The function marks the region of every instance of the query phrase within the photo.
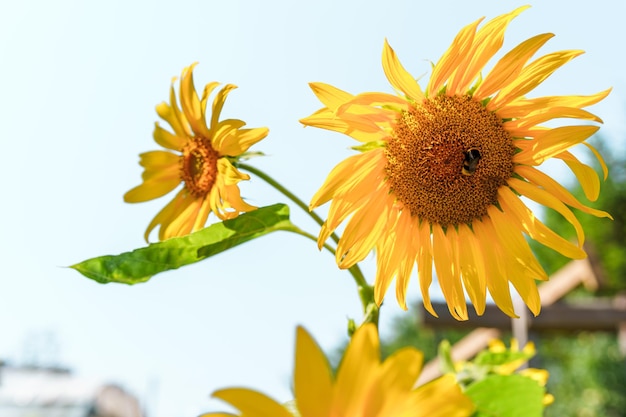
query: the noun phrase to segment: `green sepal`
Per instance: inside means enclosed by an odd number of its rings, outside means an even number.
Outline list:
[[[147,281],[156,274],[194,263],[256,238],[278,230],[292,230],[296,228],[289,219],[289,207],[283,203],[257,209],[241,215],[236,218],[211,225],[203,229],[185,236],[170,239],[117,255],[107,255],[89,259],[71,266],[83,275],[100,283],[107,283],[114,282],[128,284],[134,284]]]
[[[365,152],[380,148],[384,148],[386,146],[386,142],[384,141],[371,141],[364,144],[356,146],[351,147],[351,149],[362,152]]]

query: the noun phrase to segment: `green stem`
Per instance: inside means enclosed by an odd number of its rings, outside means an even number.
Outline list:
[[[323,226],[324,220],[317,214],[313,211],[309,209],[308,205],[290,191],[275,180],[270,176],[262,171],[250,165],[239,162],[237,162],[236,166],[257,176],[265,181],[291,200],[311,217],[319,226]],[[336,244],[340,238],[333,232],[330,236]]]
[[[368,284],[358,264],[351,266],[348,270],[357,284],[359,296],[363,307],[365,317],[363,322],[370,322],[378,326],[378,307],[374,300],[374,296],[373,287]],[[309,215],[320,226],[324,226],[324,220],[313,211],[309,209],[308,205],[281,184],[264,172],[250,165],[239,162],[235,162],[236,166],[253,174],[260,178],[276,189],[288,198]],[[314,240],[312,241],[318,242],[316,237],[294,226],[294,229],[284,229]],[[335,255],[336,251],[329,244],[324,243],[323,247]],[[330,236],[335,243],[339,243],[339,238],[334,232]]]

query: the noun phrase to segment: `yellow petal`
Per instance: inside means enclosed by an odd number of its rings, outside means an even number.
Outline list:
[[[302,327],[298,327],[297,332],[295,362],[294,389],[297,406],[301,416],[329,416],[332,398],[332,375],[330,366],[322,351],[314,340]]]
[[[600,164],[603,171],[604,180],[606,180],[608,176],[608,169],[606,164],[603,158],[599,152],[592,146],[588,143],[587,142],[583,142],[583,144],[589,148],[595,156]]]
[[[410,400],[412,395],[411,389],[415,384],[421,371],[423,360],[423,354],[410,346],[396,351],[390,356],[385,361],[382,365],[378,379],[374,385],[370,388],[371,395],[369,397],[367,407],[363,417],[400,416],[412,415],[415,409]]]
[[[334,390],[332,410],[339,416],[346,416],[361,415],[368,396],[368,389],[376,375],[380,361],[380,352],[379,341],[376,327],[370,323],[366,323],[355,332],[350,343],[347,348],[338,370]]]
[[[179,210],[177,214],[171,218],[168,224],[162,224],[160,230],[160,240],[168,239],[172,237],[179,237],[191,233],[198,213],[202,204],[203,199],[199,198],[195,198],[190,195],[187,198],[187,204]]]
[[[186,137],[182,137],[175,135],[164,129],[160,127],[158,122],[155,122],[155,127],[153,133],[153,137],[156,143],[157,143],[165,148],[180,151],[186,143],[187,139]]]
[[[211,119],[210,126],[211,133],[215,130],[224,104],[227,96],[229,92],[238,87],[232,84],[226,84],[217,94],[213,102]]]
[[[432,306],[429,294],[429,288],[432,282],[432,262],[433,264],[430,225],[426,222],[422,222],[419,227],[419,241],[418,262],[418,275],[423,302],[425,309],[436,318],[438,316]]]
[[[410,278],[414,268],[417,257],[418,249],[418,236],[419,236],[417,219],[413,219],[408,212],[403,211],[398,214],[398,226],[396,227],[397,235],[397,243],[395,252],[399,258],[394,259],[397,264],[396,289],[396,297],[401,308],[407,310],[406,299],[406,295]]]
[[[411,417],[462,417],[471,415],[474,409],[474,405],[470,398],[464,395],[453,374],[447,374],[418,388],[415,392],[413,400],[413,405],[414,413]]]
[[[467,51],[471,48],[474,38],[477,26],[485,18],[481,18],[465,27],[458,33],[446,52],[442,56],[438,62],[434,67],[427,89],[427,97],[434,97],[443,86],[446,81],[458,67],[460,62],[465,59]]]
[[[509,13],[504,14],[495,18],[488,22],[476,33],[471,50],[465,56],[467,61],[459,63],[459,70],[453,74],[449,82],[448,91],[458,94],[462,94],[469,90],[471,84],[478,75],[481,70],[502,46],[504,37],[504,33],[510,21],[531,6],[522,6]]]
[[[398,91],[403,93],[415,102],[423,101],[424,95],[416,80],[409,74],[399,61],[394,51],[389,45],[386,39],[385,39],[382,59],[383,69],[388,80],[393,87]]]
[[[594,169],[587,165],[580,162],[574,155],[567,151],[566,151],[554,156],[555,158],[563,160],[576,176],[588,200],[593,201],[597,200],[600,190],[600,181],[597,174]]]
[[[220,84],[217,82],[211,82],[207,84],[206,84],[204,89],[203,92],[202,98],[200,101],[201,110],[202,114],[202,120],[205,121],[207,120],[206,115],[206,108],[209,96],[215,89]]]
[[[600,127],[585,125],[579,126],[562,126],[544,132],[536,136],[532,143],[532,145],[518,153],[514,157],[514,162],[538,165],[573,146],[582,142],[597,131]]]
[[[145,182],[125,193],[123,198],[126,203],[136,203],[143,202],[164,196],[176,188],[180,182],[180,178],[177,176],[167,178],[158,178],[154,181]]]
[[[379,239],[387,219],[392,209],[393,200],[392,198],[373,200],[354,213],[348,222],[336,249],[336,260],[340,268],[348,268],[358,262],[362,261],[371,251]]]
[[[510,217],[509,213],[504,213],[494,206],[488,207],[488,214],[492,221],[499,240],[507,250],[514,262],[518,264],[514,267],[528,269],[533,275],[533,279],[547,280],[548,276],[537,260],[526,240],[523,237],[521,229],[517,228]]]
[[[210,135],[204,119],[204,113],[198,96],[194,86],[193,77],[193,70],[197,63],[195,63],[184,69],[180,81],[180,100],[182,109],[185,116],[193,131],[198,136],[208,138]]]
[[[582,226],[571,210],[557,198],[548,192],[529,183],[515,178],[510,178],[508,182],[510,187],[519,193],[546,207],[551,208],[558,212],[575,228],[578,240],[579,247],[582,247],[584,240],[584,232]]]
[[[148,238],[151,232],[156,226],[161,225],[159,232],[159,238],[163,240],[163,227],[169,223],[173,217],[177,215],[181,209],[185,207],[189,202],[190,199],[184,199],[187,194],[187,190],[183,188],[176,195],[154,218],[148,226],[144,235],[144,239],[148,242]]]
[[[522,70],[520,74],[509,84],[500,90],[498,94],[487,104],[487,110],[496,111],[510,102],[519,97],[523,96],[541,83],[560,67],[574,58],[585,52],[577,50],[569,50],[567,51],[561,51],[546,55],[534,61]]]
[[[334,197],[339,193],[343,193],[358,184],[362,184],[364,178],[373,173],[377,175],[376,171],[385,165],[386,160],[383,149],[377,149],[371,151],[353,155],[345,159],[332,169],[321,187],[312,198],[309,208],[312,209],[324,204]],[[383,169],[380,174],[384,173]]]
[[[236,130],[224,140],[220,148],[216,148],[221,155],[236,156],[240,155],[247,151],[251,146],[268,136],[269,128],[254,128],[252,129],[240,129]]]
[[[339,106],[350,100],[355,96],[331,85],[319,82],[313,82],[308,84],[319,100],[329,109],[334,112]]]
[[[479,316],[483,314],[486,306],[486,272],[482,252],[480,249],[480,243],[476,241],[474,234],[466,224],[461,224],[458,228],[459,263],[461,274],[465,289],[468,294],[476,312]]]
[[[505,213],[510,213],[512,221],[516,222],[516,226],[520,228],[533,239],[544,245],[553,249],[565,256],[574,259],[582,259],[586,257],[585,253],[582,249],[570,242],[564,239],[546,226],[536,218],[530,209],[507,187],[500,187],[498,200]]]
[[[365,143],[384,139],[389,135],[375,124],[357,119],[353,122],[352,120],[344,120],[331,112],[327,111],[325,112],[318,112],[306,118],[300,119],[300,123],[306,126],[311,126],[338,132],[345,134],[361,142]]]
[[[598,117],[591,113],[582,109],[566,107],[555,107],[538,110],[527,116],[503,123],[503,127],[514,137],[523,137],[532,136],[527,133],[531,130],[530,129],[541,123],[557,118],[572,118],[584,120],[589,120],[602,123],[602,120]]]
[[[233,146],[232,144],[234,141],[236,147],[236,138],[235,134],[236,130],[246,125],[244,121],[237,119],[227,119],[219,122],[212,131],[211,142],[211,146],[221,155],[231,155],[224,152],[225,148],[229,148]]]
[[[157,114],[163,119],[168,122],[174,131],[175,135],[181,138],[187,138],[193,136],[185,117],[178,107],[175,91],[173,85],[176,79],[177,78],[173,78],[170,88],[170,104],[163,102],[156,106]]]
[[[455,255],[452,243],[454,239],[450,235],[456,232],[450,227],[445,233],[439,224],[432,224],[433,236],[433,256],[439,284],[446,300],[451,315],[458,320],[468,320],[467,308],[463,290],[461,283],[459,266],[455,259]]]
[[[212,396],[227,402],[240,411],[242,416],[251,417],[293,417],[289,411],[277,402],[261,393],[245,388],[230,388],[215,391]]]
[[[550,96],[528,99],[524,98],[512,101],[506,106],[497,111],[498,116],[503,119],[517,118],[525,116],[530,113],[541,109],[545,109],[557,107],[565,107],[580,108],[592,105],[602,100],[610,93],[611,89],[608,89],[601,92],[588,96]]]
[[[356,115],[367,115],[372,121],[382,122],[390,120],[395,120],[398,116],[397,111],[392,110],[373,108],[371,106],[380,106],[397,107],[401,110],[409,109],[406,99],[384,93],[377,93],[362,93],[356,96],[352,99],[338,107],[336,114],[343,118],[346,113],[351,112]]]
[[[482,242],[482,249],[484,252],[484,259],[487,276],[487,288],[489,292],[496,304],[503,312],[511,317],[518,317],[515,313],[511,297],[507,272],[505,250],[502,246],[499,240],[490,218],[486,216],[481,220],[473,222],[472,225],[478,241]]]
[[[490,96],[508,84],[517,77],[526,63],[548,40],[555,35],[547,33],[538,35],[521,43],[510,51],[501,59],[496,64],[473,94],[479,101]]]
[[[581,203],[564,187],[548,175],[540,171],[533,167],[525,166],[520,165],[516,167],[515,172],[537,186],[542,187],[547,191],[568,205],[589,214],[599,217],[605,217],[612,218],[611,215],[606,212],[589,207]]]

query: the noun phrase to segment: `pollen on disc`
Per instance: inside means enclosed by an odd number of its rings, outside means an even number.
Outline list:
[[[468,96],[439,96],[426,100],[402,113],[396,124],[386,150],[387,163],[386,172],[390,187],[396,197],[411,214],[432,223],[445,226],[467,224],[486,215],[488,207],[497,203],[497,190],[513,175],[515,146],[510,135],[502,126],[502,121],[479,102]],[[470,151],[476,156],[480,155],[480,160],[472,162],[471,175],[467,175],[467,156]]]

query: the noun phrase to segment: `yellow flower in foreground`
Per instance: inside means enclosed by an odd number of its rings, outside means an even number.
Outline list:
[[[147,152],[140,155],[140,165],[145,168],[142,175],[143,183],[124,194],[124,201],[132,203],[148,201],[162,196],[172,191],[182,182],[183,187],[169,204],[159,212],[149,225],[145,234],[146,241],[152,229],[159,225],[159,240],[185,235],[204,227],[210,212],[214,213],[222,220],[236,217],[242,212],[256,209],[241,199],[238,183],[243,180],[248,180],[249,176],[237,170],[232,163],[251,146],[268,135],[268,128],[243,129],[245,122],[235,119],[218,120],[228,93],[237,86],[230,84],[225,85],[215,96],[208,122],[206,110],[208,98],[220,83],[213,82],[206,85],[201,100],[197,95],[193,81],[193,65],[183,69],[179,87],[181,109],[177,103],[173,84],[170,91],[170,104],[163,102],[156,107],[158,115],[170,125],[173,133],[155,124],[153,138],[160,145],[168,150]]]
[[[258,392],[249,389],[237,388],[219,390],[212,395],[229,403],[241,412],[241,416],[252,417],[292,417],[296,415],[300,417],[354,417],[358,416],[379,417],[443,417],[470,416],[474,405],[461,391],[453,375],[448,375],[416,389],[412,389],[421,371],[423,359],[422,353],[412,348],[405,348],[398,351],[381,363],[378,334],[374,324],[366,324],[356,331],[345,353],[335,378],[328,361],[319,347],[304,329],[298,327],[297,334],[294,383],[295,399],[293,407],[287,407]],[[223,413],[209,413],[202,417],[230,416]]]
[[[610,90],[587,96],[554,96],[531,98],[524,97],[558,68],[583,52],[576,50],[555,52],[527,62],[553,34],[540,34],[521,43],[502,57],[483,79],[481,71],[502,45],[505,30],[511,20],[523,11],[524,7],[489,21],[478,30],[481,19],[463,28],[434,67],[425,92],[403,67],[390,46],[385,42],[382,59],[385,75],[399,95],[364,93],[356,96],[324,83],[312,83],[311,87],[325,107],[300,122],[306,125],[342,132],[363,143],[355,149],[362,152],[348,158],[334,168],[309,205],[312,209],[332,200],[327,220],[318,236],[320,246],[344,220],[346,224],[336,252],[337,265],[345,269],[363,260],[373,248],[377,253],[376,302],[380,304],[392,280],[396,278],[396,293],[399,304],[406,309],[406,291],[410,276],[416,264],[425,307],[435,316],[429,297],[433,260],[440,286],[453,316],[461,320],[467,319],[466,292],[479,315],[484,312],[487,289],[501,310],[515,317],[509,286],[511,282],[535,315],[539,313],[540,302],[535,280],[546,280],[547,276],[531,251],[524,234],[572,259],[584,258],[582,228],[571,207],[596,216],[610,217],[607,213],[585,206],[555,180],[538,169],[544,161],[554,158],[564,161],[577,177],[590,201],[598,197],[600,180],[594,170],[577,159],[568,149],[580,143],[587,145],[601,162],[606,179],[606,167],[597,151],[585,142],[599,128],[588,124],[547,127],[540,124],[553,119],[565,118],[602,122],[598,117],[582,109],[605,98]],[[578,243],[569,242],[541,223],[519,197],[523,196],[562,214],[577,231]]]

